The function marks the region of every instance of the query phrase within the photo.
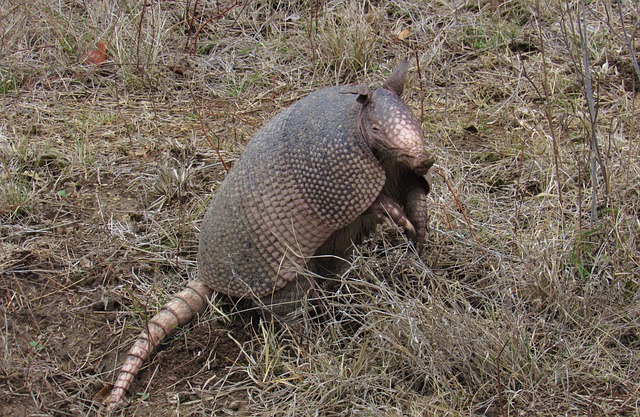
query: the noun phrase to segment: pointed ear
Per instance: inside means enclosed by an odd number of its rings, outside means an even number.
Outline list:
[[[367,84],[359,84],[358,85],[345,87],[340,90],[340,93],[347,94],[356,94],[357,96],[356,101],[364,106],[370,99],[370,90]]]
[[[406,74],[408,69],[408,61],[404,60],[396,67],[388,78],[384,83],[382,87],[392,92],[398,96],[402,95],[404,87]]]

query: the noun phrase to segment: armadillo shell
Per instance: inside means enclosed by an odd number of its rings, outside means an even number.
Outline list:
[[[358,125],[361,105],[356,102],[357,95],[345,93],[338,87],[329,87],[315,92],[280,113],[255,135],[212,199],[202,223],[198,258],[199,278],[214,290],[236,297],[262,297],[280,289],[295,279],[297,272],[304,268],[309,257],[337,230],[351,223],[369,208],[379,194],[385,182],[384,170],[363,138]]]

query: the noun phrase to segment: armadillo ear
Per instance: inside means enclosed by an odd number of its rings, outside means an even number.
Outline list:
[[[363,105],[369,101],[370,97],[370,90],[367,84],[359,84],[354,86],[348,86],[341,89],[340,92],[344,94],[356,94],[357,96],[356,101]]]
[[[402,95],[404,87],[406,74],[408,69],[408,61],[404,60],[396,67],[388,78],[384,83],[382,87],[392,92],[398,96]]]

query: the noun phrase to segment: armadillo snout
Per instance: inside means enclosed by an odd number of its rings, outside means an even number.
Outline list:
[[[428,157],[422,160],[415,160],[415,162],[411,167],[412,171],[418,175],[426,175],[435,162],[435,158],[431,157]]]
[[[426,174],[435,163],[435,158],[432,152],[427,148],[422,132],[417,131],[413,135],[413,141],[408,145],[394,149],[392,154],[397,160],[399,162],[407,167],[416,174],[421,176]]]

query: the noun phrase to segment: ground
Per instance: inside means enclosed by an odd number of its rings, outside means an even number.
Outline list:
[[[199,224],[209,199],[256,130],[279,111],[320,86],[363,82],[376,87],[400,60],[408,57],[411,67],[404,98],[423,123],[427,144],[438,159],[428,178],[431,183],[429,232],[421,253],[399,231],[386,225],[355,252],[352,264],[326,299],[324,318],[309,321],[306,337],[295,335],[217,297],[205,314],[170,338],[142,370],[118,415],[154,416],[255,415],[489,415],[638,415],[640,408],[640,125],[638,116],[640,12],[637,2],[423,1],[85,2],[4,1],[0,3],[0,325],[0,416],[103,416],[103,401],[133,340],[161,305],[195,275]]]

